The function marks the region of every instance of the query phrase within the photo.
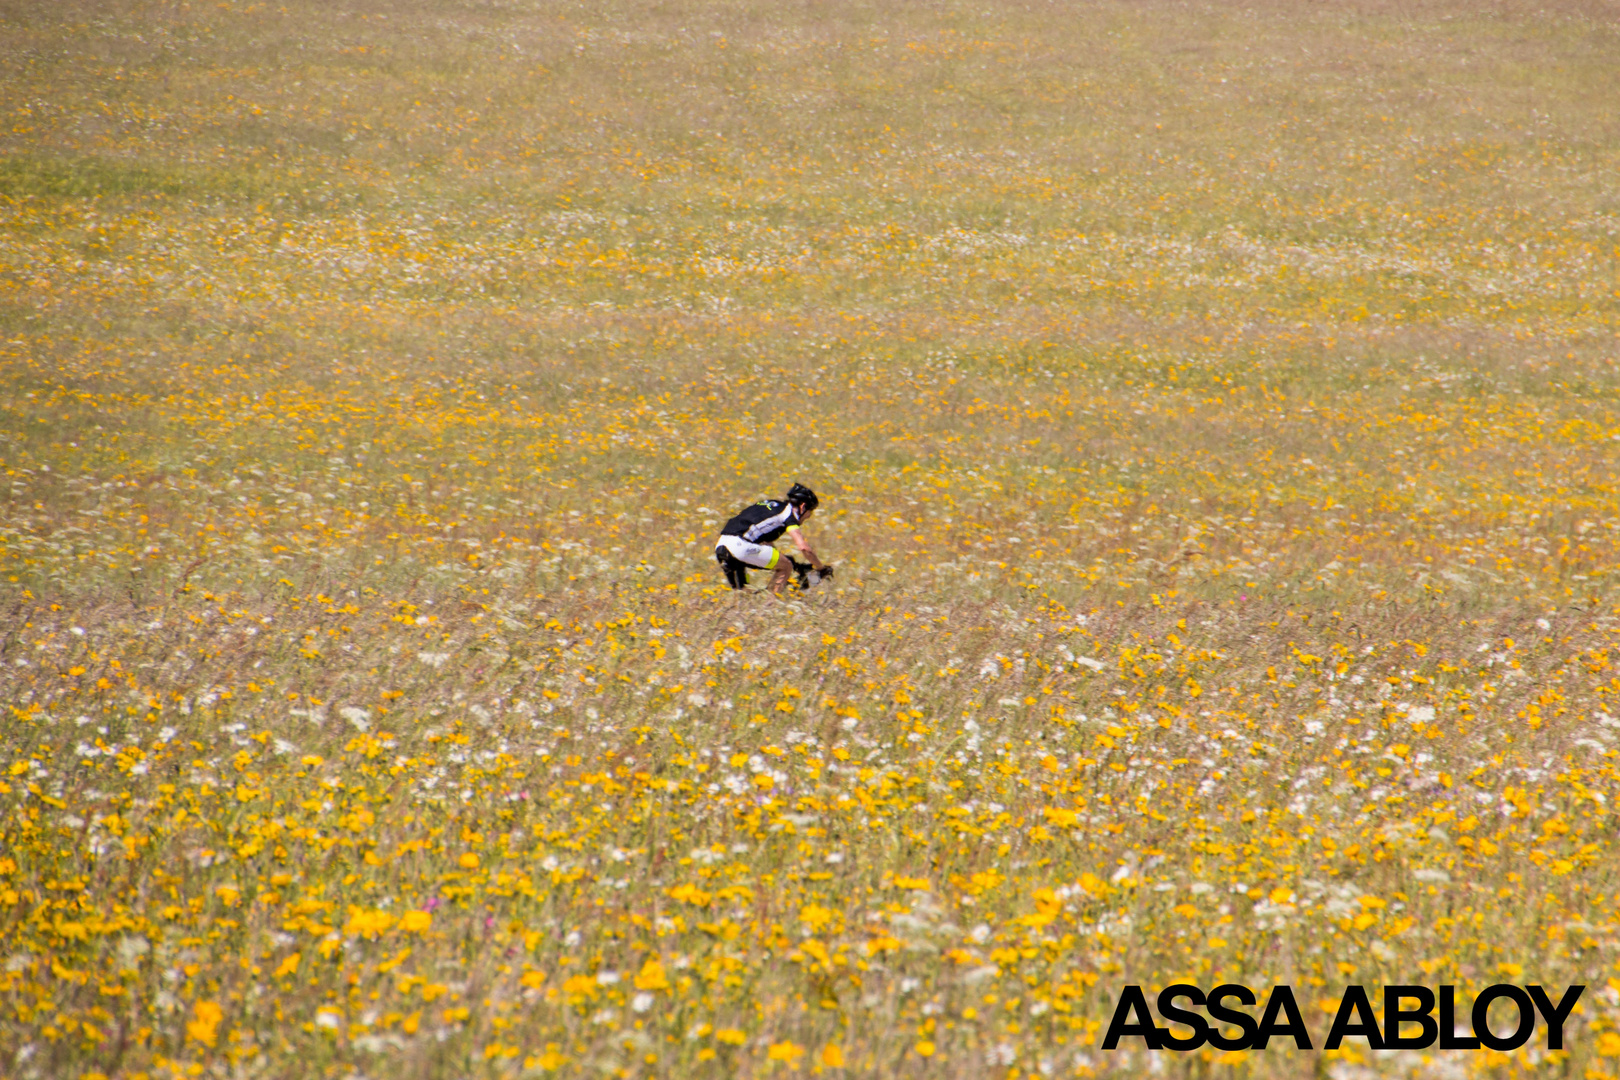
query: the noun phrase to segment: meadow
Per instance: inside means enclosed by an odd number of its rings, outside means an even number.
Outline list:
[[[0,1074],[20,1078],[487,1077],[1612,1077],[1620,1075],[1620,496],[1620,20],[1606,3],[961,3],[381,0],[0,2],[0,846]],[[1346,985],[1587,985],[1561,1050],[1465,1051],[1099,1049],[1123,985],[1293,985],[1317,1040]],[[807,533],[838,576],[786,599],[724,589],[712,540],[730,513],[799,479],[822,495]]]

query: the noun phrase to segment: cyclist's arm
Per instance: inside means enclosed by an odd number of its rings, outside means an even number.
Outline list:
[[[799,551],[806,556],[814,569],[819,571],[825,566],[803,537],[801,530],[796,526],[788,527],[787,534]]]

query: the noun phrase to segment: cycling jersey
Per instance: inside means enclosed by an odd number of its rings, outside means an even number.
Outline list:
[[[798,510],[793,504],[780,500],[766,499],[744,509],[731,519],[722,529],[721,536],[735,536],[754,544],[769,544],[776,540],[787,530],[797,528],[800,517]]]

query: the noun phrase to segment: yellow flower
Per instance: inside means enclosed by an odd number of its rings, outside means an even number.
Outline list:
[[[669,989],[670,985],[666,977],[664,968],[660,960],[655,957],[648,957],[634,981],[634,986],[639,990],[650,991],[665,990]]]
[[[404,913],[400,920],[400,929],[409,932],[422,932],[431,928],[433,920],[432,914],[424,910],[411,910]]]
[[[836,914],[830,909],[813,904],[803,906],[799,913],[799,919],[814,932],[831,923]]]
[[[351,907],[348,920],[344,929],[344,933],[359,937],[374,938],[384,933],[393,926],[395,919],[391,913],[380,910],[365,910]]]
[[[710,894],[693,884],[687,883],[670,888],[666,893],[673,899],[685,902],[699,907],[706,906],[711,900]]]
[[[568,1058],[560,1052],[560,1044],[550,1042],[544,1052],[537,1056],[526,1057],[524,1061],[524,1069],[531,1069],[537,1068],[543,1071],[555,1071],[568,1062]]]
[[[564,981],[562,988],[564,994],[569,998],[573,1004],[595,999],[599,992],[599,984],[595,977],[583,974],[570,977]]]
[[[186,1030],[189,1038],[210,1047],[216,1044],[218,1027],[223,1017],[223,1012],[219,1005],[211,1001],[197,1001],[193,1008],[193,1019],[187,1023]]]
[[[771,1044],[768,1048],[767,1055],[768,1060],[794,1062],[805,1053],[805,1049],[797,1044],[789,1041],[780,1043]]]

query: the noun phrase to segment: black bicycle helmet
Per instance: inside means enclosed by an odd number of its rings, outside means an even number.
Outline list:
[[[799,506],[806,511],[815,510],[819,504],[819,499],[813,491],[801,483],[795,482],[786,494],[786,502]]]

